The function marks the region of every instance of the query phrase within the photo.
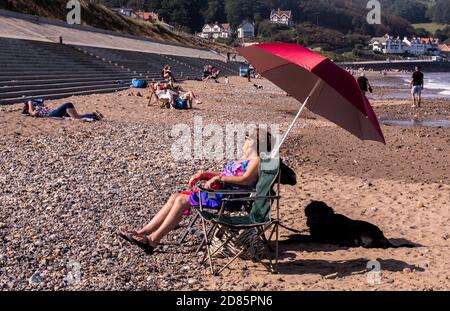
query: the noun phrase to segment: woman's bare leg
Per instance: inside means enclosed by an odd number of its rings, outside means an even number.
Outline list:
[[[143,235],[148,235],[150,234],[159,228],[166,218],[175,202],[175,201],[179,194],[173,194],[162,208],[151,220],[151,221],[136,233]]]
[[[163,222],[156,231],[155,231],[148,236],[149,241],[151,245],[155,247],[159,244],[161,239],[177,226],[182,218],[184,209],[190,207],[189,200],[189,196],[182,194],[177,196],[173,205],[168,214],[165,218]]]
[[[72,118],[77,119],[82,119],[76,110],[77,109],[69,109],[71,108],[67,109],[67,112]]]
[[[189,91],[188,93],[188,97],[191,102],[191,109],[192,107],[192,101],[196,104],[201,104],[202,102],[197,99],[195,95],[192,91]]]

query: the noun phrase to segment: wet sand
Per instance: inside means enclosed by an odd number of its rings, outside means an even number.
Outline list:
[[[284,224],[303,230],[306,225],[303,209],[310,200],[323,200],[341,214],[377,224],[394,244],[405,240],[422,245],[416,248],[378,249],[350,248],[306,243],[282,244],[278,275],[272,275],[258,265],[248,261],[239,260],[219,277],[211,277],[208,269],[198,263],[199,256],[193,253],[199,241],[192,235],[182,247],[175,244],[184,227],[169,234],[154,256],[146,256],[138,249],[117,238],[116,232],[125,229],[134,229],[148,221],[173,192],[184,190],[189,176],[200,169],[219,169],[226,160],[184,160],[175,163],[169,151],[174,140],[171,134],[172,125],[182,123],[192,126],[194,116],[202,116],[204,123],[276,123],[285,131],[300,104],[265,80],[254,80],[251,85],[239,78],[231,78],[231,85],[189,81],[183,87],[193,90],[204,103],[189,111],[163,110],[155,106],[148,107],[145,90],[142,97],[128,96],[128,92],[77,97],[56,101],[55,104],[70,101],[83,113],[98,109],[107,117],[105,121],[93,123],[29,118],[20,116],[20,105],[0,107],[0,240],[0,288],[4,290],[40,289],[61,290],[97,289],[116,290],[202,290],[206,289],[241,290],[450,290],[449,262],[450,202],[450,128],[382,126],[387,145],[361,141],[327,121],[307,111],[300,120],[282,150],[282,157],[297,171],[298,185],[282,187],[281,214]],[[409,100],[372,100],[378,118],[447,120],[450,115],[450,101],[444,99],[426,100],[421,108],[411,109]],[[371,285],[368,281],[367,262],[376,259],[381,263],[381,284]],[[76,264],[80,267],[80,281],[73,283],[68,277]],[[287,241],[289,233],[282,229],[281,240]],[[263,90],[255,90],[253,83],[264,86]]]

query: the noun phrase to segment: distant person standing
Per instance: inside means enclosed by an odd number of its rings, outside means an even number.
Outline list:
[[[171,82],[175,82],[175,80],[172,73],[171,68],[169,65],[165,65],[161,73],[162,77],[165,81]]]
[[[372,93],[372,88],[369,81],[367,77],[366,77],[364,72],[362,72],[358,78],[357,81],[361,90],[366,93],[366,92],[370,91],[368,92]]]
[[[416,107],[416,95],[417,97],[417,107],[420,107],[421,103],[421,93],[424,87],[424,74],[420,71],[420,67],[416,66],[414,71],[412,75],[412,79],[410,83],[412,97],[413,103],[412,107]]]
[[[247,74],[248,82],[251,82],[251,77],[255,70],[255,67],[251,64],[250,63],[248,67]]]

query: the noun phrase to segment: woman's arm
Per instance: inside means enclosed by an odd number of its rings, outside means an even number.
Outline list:
[[[192,187],[201,180],[209,180],[220,175],[220,172],[211,172],[199,171],[199,172],[192,176],[189,181],[189,186]]]
[[[28,103],[28,111],[31,116],[36,116],[36,112],[33,105],[32,101],[30,100]]]
[[[205,185],[205,189],[210,189],[212,184],[218,182],[222,182],[227,184],[242,185],[246,186],[251,185],[258,180],[259,176],[259,165],[260,159],[251,160],[248,166],[246,173],[240,176],[216,176],[210,179]]]

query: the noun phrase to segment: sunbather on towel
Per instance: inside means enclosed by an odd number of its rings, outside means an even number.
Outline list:
[[[217,194],[211,199],[206,193],[193,190],[171,195],[167,202],[157,214],[152,219],[147,225],[137,231],[126,231],[119,233],[119,236],[143,249],[148,254],[152,254],[156,246],[160,243],[161,239],[165,236],[178,225],[184,214],[188,214],[191,208],[199,206],[199,201],[201,200],[203,208],[211,208],[216,209],[220,208],[222,201],[222,196]],[[191,177],[188,184],[191,188],[197,183],[202,180],[206,180],[205,189],[215,189],[217,186],[222,187],[225,185],[244,186],[255,186],[259,177],[260,149],[259,134],[251,136],[247,135],[243,147],[243,155],[240,160],[231,162],[227,164],[222,172],[199,172]],[[267,139],[267,150],[270,150],[270,135],[268,132]],[[262,148],[261,151],[267,151]]]
[[[59,118],[68,117],[82,121],[86,121],[99,120],[103,119],[103,115],[97,111],[93,113],[89,114],[79,114],[72,103],[66,103],[62,105],[57,108],[51,108],[45,105],[42,100],[40,101],[36,101],[30,100],[24,104],[22,114],[37,117],[54,117]]]

